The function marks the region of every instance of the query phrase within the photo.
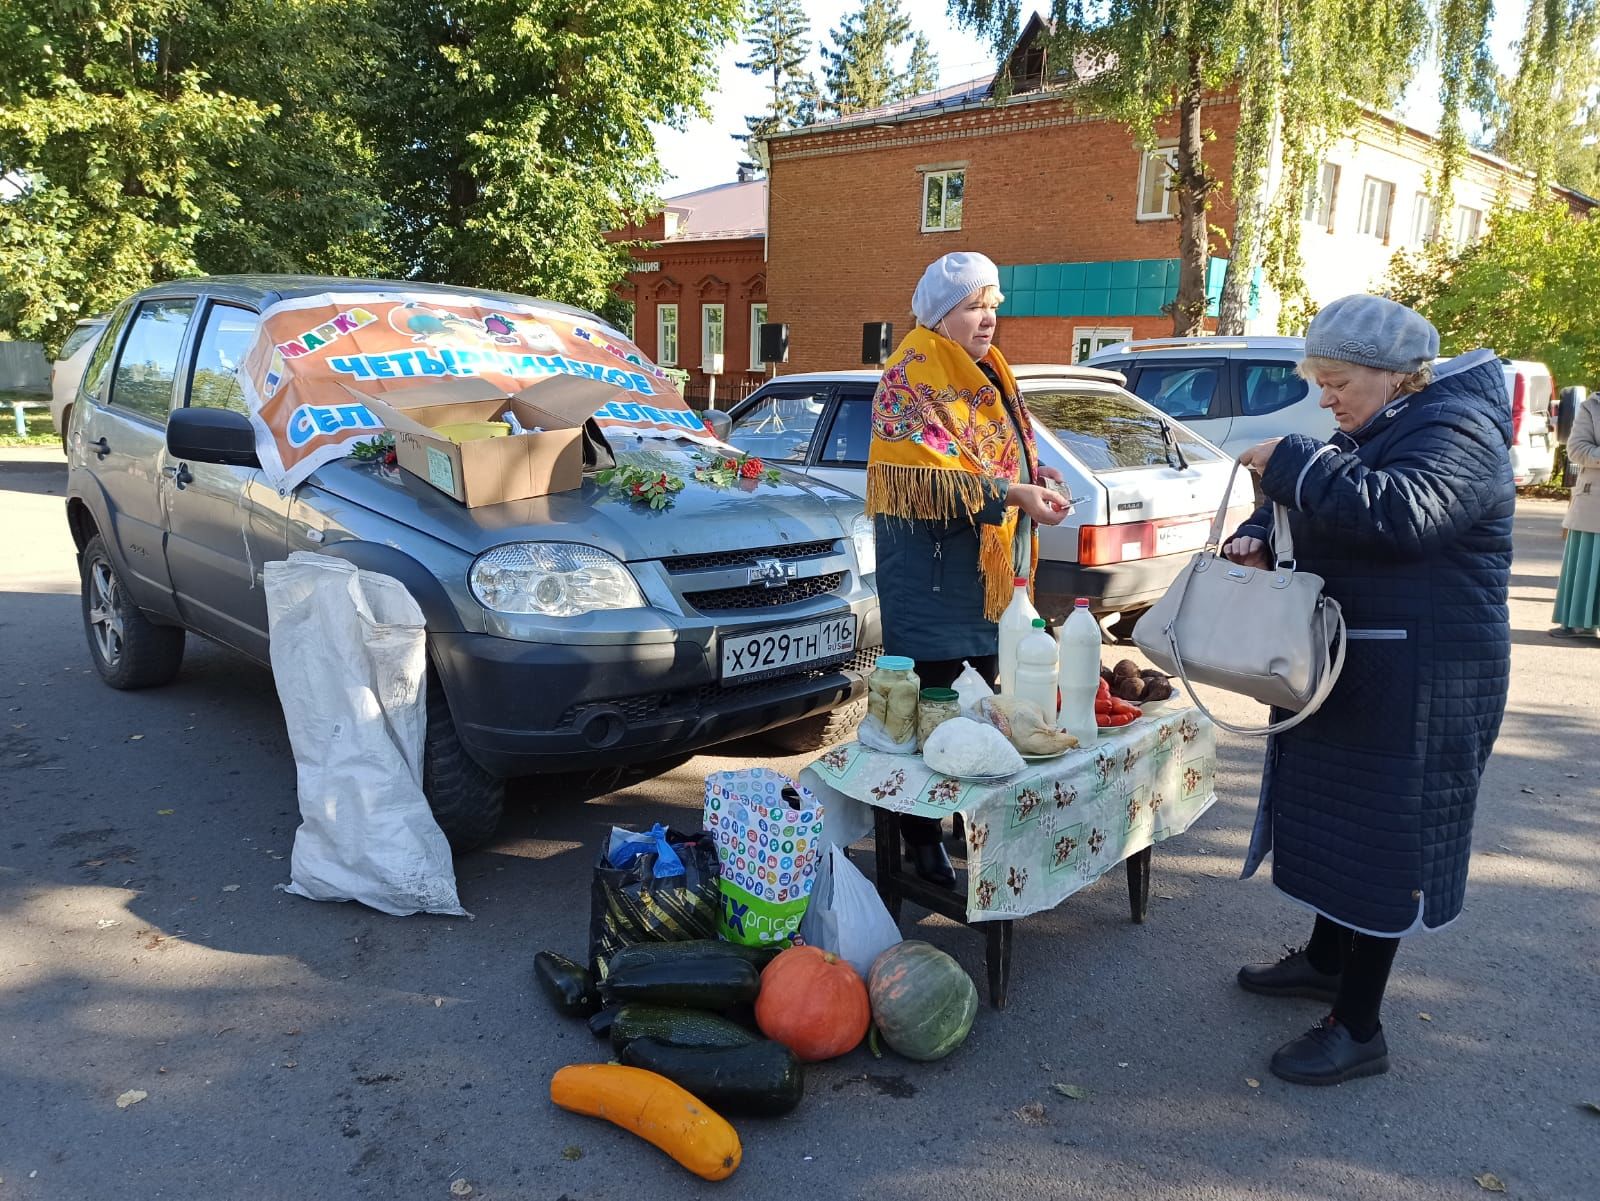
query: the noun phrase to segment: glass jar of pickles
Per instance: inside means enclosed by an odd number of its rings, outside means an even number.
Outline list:
[[[897,746],[904,746],[908,754],[916,745],[920,681],[915,673],[913,659],[904,656],[882,655],[876,661],[875,669],[868,678],[868,717],[879,722],[889,740]]]
[[[932,731],[945,722],[960,716],[959,696],[953,688],[923,688],[919,694],[917,742],[918,751],[923,750]]]

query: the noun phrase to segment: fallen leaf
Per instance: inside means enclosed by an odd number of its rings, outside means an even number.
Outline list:
[[[1519,790],[1524,794],[1534,795],[1534,790],[1524,787]]]
[[[285,1069],[294,1069],[298,1066],[297,1061],[291,1060],[285,1060],[282,1065]]]
[[[563,1149],[561,1155],[564,1160],[573,1161],[581,1160],[584,1156],[584,1151],[579,1145],[569,1145]]]
[[[1037,1126],[1045,1124],[1046,1118],[1044,1105],[1038,1102],[1032,1102],[1021,1107],[1015,1112],[1017,1117],[1026,1125]]]
[[[169,816],[175,814],[175,809],[166,809],[158,810],[156,814],[163,816]]]
[[[474,1194],[473,1186],[464,1178],[458,1178],[450,1184],[450,1193],[453,1197],[462,1198],[471,1198]]]
[[[236,1029],[236,1026],[228,1026],[220,1029],[215,1033],[214,1038],[219,1037],[223,1034]]]
[[[1260,1087],[1260,1083],[1259,1079],[1253,1078],[1246,1078],[1245,1082],[1248,1087],[1253,1089],[1257,1089]]]
[[[1579,1108],[1585,1109],[1600,1116],[1600,1102],[1590,1100],[1579,1103]]]
[[[146,1099],[148,1094],[145,1090],[132,1089],[124,1092],[117,1097],[115,1103],[118,1109],[125,1109]]]
[[[82,862],[80,866],[89,867],[100,867],[105,865],[106,860],[102,859],[89,859]]]
[[[99,919],[96,924],[99,929],[106,929],[117,926],[121,923],[115,919]]]
[[[1418,1016],[1420,1020],[1432,1023],[1433,1019],[1432,1015],[1426,1012],[1419,1012]]]
[[[1056,1083],[1052,1086],[1056,1092],[1071,1099],[1080,1101],[1087,1099],[1090,1094],[1088,1089],[1074,1084]]]
[[[1125,1061],[1116,1063],[1119,1069],[1125,1069],[1130,1066],[1128,1062]]]
[[[230,893],[239,891],[241,886],[238,884],[232,884],[223,886],[222,891],[226,893]]]
[[[435,1007],[442,1007],[444,1003],[443,998],[436,997],[433,1002]]]
[[[296,1036],[302,1033],[301,1028],[294,1028],[284,1032],[285,1036]]]
[[[1482,1189],[1486,1191],[1503,1193],[1507,1191],[1505,1184],[1493,1173],[1486,1172],[1481,1175],[1474,1176],[1474,1180]]]
[[[137,741],[142,740],[145,736],[142,734],[133,734],[128,737],[128,741]]]

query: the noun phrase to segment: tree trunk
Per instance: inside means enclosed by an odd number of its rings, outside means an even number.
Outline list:
[[[1241,85],[1239,124],[1237,128],[1233,188],[1235,219],[1231,251],[1220,300],[1216,331],[1219,335],[1236,336],[1244,334],[1255,271],[1262,257],[1266,204],[1266,175],[1274,129],[1275,98],[1260,94],[1265,90],[1262,81],[1244,81]]]
[[[1180,102],[1178,161],[1175,176],[1175,189],[1179,203],[1180,277],[1172,312],[1176,337],[1203,334],[1206,303],[1206,272],[1209,253],[1209,235],[1206,218],[1208,194],[1213,184],[1208,178],[1204,161],[1201,122],[1201,99],[1203,90],[1200,55],[1190,53],[1188,78]]]

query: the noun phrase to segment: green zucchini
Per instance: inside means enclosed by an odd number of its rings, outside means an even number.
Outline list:
[[[702,939],[674,942],[644,943],[622,948],[606,962],[603,978],[617,970],[659,963],[672,963],[716,957],[737,958],[749,963],[759,972],[778,954],[780,948],[745,946],[714,939]]]
[[[622,1064],[652,1071],[676,1083],[721,1114],[748,1116],[778,1116],[793,1110],[803,1097],[804,1077],[802,1065],[787,1048],[766,1039],[746,1046],[714,1048],[673,1046],[650,1036],[633,1039],[619,1054]]]
[[[617,1006],[610,1006],[601,1009],[588,1019],[588,1027],[591,1033],[597,1038],[610,1039],[612,1025],[621,1007]]]
[[[702,1011],[641,1004],[628,1004],[618,1012],[611,1025],[612,1046],[619,1054],[634,1038],[651,1037],[670,1045],[695,1048],[748,1046],[760,1040],[757,1036],[722,1017]]]
[[[631,965],[609,971],[601,987],[601,995],[607,1004],[640,1002],[650,1004],[717,1010],[754,1000],[760,990],[760,975],[752,965],[740,958],[720,956],[713,957]]]
[[[536,980],[558,1010],[568,1017],[587,1017],[599,1009],[599,998],[589,971],[564,956],[548,951],[540,951],[534,957],[534,972]]]

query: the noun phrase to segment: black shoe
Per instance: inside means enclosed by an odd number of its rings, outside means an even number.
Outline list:
[[[1313,967],[1306,954],[1306,947],[1289,949],[1289,953],[1273,964],[1248,964],[1238,971],[1238,983],[1245,990],[1262,995],[1278,997],[1298,997],[1322,1001],[1330,1004],[1335,1001],[1340,979],[1340,973],[1324,973]]]
[[[918,876],[925,881],[946,888],[953,888],[956,881],[955,875],[946,851],[941,844],[907,844],[905,849],[908,857]]]
[[[1347,1027],[1330,1015],[1315,1026],[1305,1035],[1279,1048],[1271,1058],[1270,1069],[1279,1078],[1296,1083],[1310,1085],[1331,1085],[1366,1076],[1386,1073],[1389,1068],[1386,1042],[1381,1026],[1366,1043],[1357,1042]]]

